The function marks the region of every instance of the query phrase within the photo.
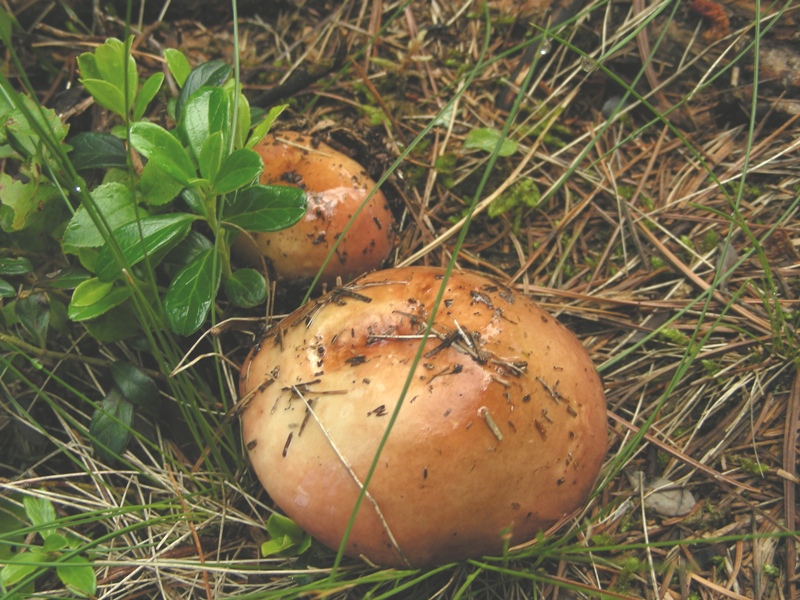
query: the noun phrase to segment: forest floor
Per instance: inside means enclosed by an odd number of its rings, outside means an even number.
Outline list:
[[[456,252],[458,267],[481,271],[539,302],[580,337],[604,379],[608,404],[609,453],[592,497],[586,508],[502,559],[487,557],[426,571],[381,570],[347,558],[335,582],[328,579],[335,554],[316,546],[301,556],[260,557],[266,517],[274,507],[240,457],[233,458],[232,479],[175,441],[163,423],[142,417],[123,468],[102,460],[82,434],[93,412],[74,395],[102,399],[107,392],[107,365],[122,359],[149,364],[133,341],[98,342],[77,323],[68,323],[42,347],[30,342],[23,324],[9,317],[3,321],[4,397],[0,405],[0,492],[10,506],[20,506],[20,494],[48,498],[57,506],[58,526],[81,540],[98,578],[98,598],[270,597],[533,598],[798,598],[797,436],[800,407],[800,219],[800,72],[797,1],[761,6],[760,21],[751,2],[583,2],[549,6],[532,3],[350,1],[265,3],[270,9],[241,6],[238,44],[244,93],[254,108],[288,104],[273,128],[303,130],[352,155],[379,179],[397,220],[398,242],[388,265],[445,265]],[[110,11],[85,15],[61,2],[45,14],[38,3],[10,3],[22,27],[14,46],[39,99],[76,132],[110,130],[108,114],[93,104],[78,82],[76,56],[128,31],[124,18]],[[133,15],[134,54],[143,76],[165,70],[163,49],[178,48],[196,65],[209,60],[233,61],[233,28],[229,13],[207,14],[175,3],[164,15]],[[236,399],[235,381],[252,336],[236,330],[220,332],[214,347],[183,348],[229,397],[207,410],[225,412]],[[0,257],[28,257],[35,268],[17,287],[19,294],[35,289],[48,273],[75,264],[74,257],[19,249],[8,236]],[[67,594],[54,572],[43,572],[35,583],[41,593]],[[23,531],[32,545],[31,529],[0,529],[0,545]],[[165,98],[147,116],[163,121]],[[240,314],[264,321],[263,308]],[[466,222],[470,226],[462,246],[455,245]],[[508,140],[498,156],[494,147],[504,134]],[[205,357],[221,348],[226,360]]]

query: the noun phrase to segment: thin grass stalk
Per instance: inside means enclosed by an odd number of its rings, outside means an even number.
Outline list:
[[[344,555],[344,550],[351,531],[355,523],[356,517],[366,495],[366,491],[379,462],[380,456],[398,417],[418,365],[424,352],[424,347],[431,333],[437,312],[444,295],[449,277],[455,265],[459,250],[466,236],[469,224],[469,212],[467,221],[455,246],[454,252],[445,270],[441,285],[434,300],[432,308],[416,352],[411,362],[408,375],[400,392],[397,403],[388,420],[386,430],[377,447],[373,460],[365,477],[339,547],[330,577],[331,581],[336,578],[338,568]],[[470,82],[482,67],[482,59],[488,50],[490,38],[491,25],[488,13],[488,8],[484,7],[486,33],[482,50],[475,68],[471,72],[462,88],[462,92],[468,88]],[[502,137],[498,142],[482,179],[477,189],[470,208],[474,211],[493,165],[497,158],[502,142]],[[455,103],[459,96],[454,96],[450,103]],[[413,142],[406,151],[407,154],[414,146]],[[506,135],[511,122],[506,124]],[[433,127],[432,120],[426,129]],[[405,157],[401,155],[397,162]],[[416,139],[421,139],[423,134]]]

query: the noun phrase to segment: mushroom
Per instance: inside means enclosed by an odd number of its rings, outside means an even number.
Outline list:
[[[349,230],[344,233],[346,225],[376,185],[362,166],[349,157],[325,144],[316,142],[312,137],[289,131],[267,136],[254,148],[264,160],[264,170],[260,178],[261,184],[294,185],[306,190],[308,206],[305,217],[292,227],[276,232],[252,234],[252,239],[247,236],[239,236],[234,247],[238,257],[248,264],[258,265],[263,254],[279,280],[295,284],[305,283],[316,275],[334,243],[343,233],[344,237],[323,272],[320,283],[333,284],[339,276],[344,282],[380,267],[392,250],[394,238],[393,218],[383,192],[376,190]]]
[[[332,548],[338,548],[379,445],[397,405],[441,285],[446,287],[431,330],[345,546],[345,553],[383,566],[421,567],[503,551],[504,545],[525,542],[584,505],[598,474],[607,448],[606,405],[602,382],[586,350],[572,333],[528,298],[481,275],[454,271],[445,284],[442,268],[412,267],[373,272],[300,308],[267,332],[245,361],[240,378],[242,435],[253,469],[273,501],[312,536]]]

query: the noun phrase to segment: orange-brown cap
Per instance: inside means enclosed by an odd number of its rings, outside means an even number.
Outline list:
[[[602,382],[586,350],[572,333],[526,297],[478,274],[453,272],[428,339],[346,545],[346,553],[385,566],[418,567],[503,551],[504,536],[514,544],[527,541],[584,504],[598,475],[607,447],[606,405]],[[304,529],[329,547],[338,548],[376,450],[400,397],[445,272],[438,268],[411,267],[373,272],[295,311],[268,333],[243,364],[239,390],[247,403],[241,417],[243,439],[255,472],[273,500]]]
[[[260,180],[262,184],[299,186],[307,192],[308,209],[304,218],[292,227],[276,232],[252,234],[256,244],[242,235],[235,242],[234,251],[239,258],[250,264],[260,264],[260,254],[265,257],[279,280],[295,283],[311,279],[316,275],[332,246],[343,233],[348,222],[376,185],[362,166],[349,157],[323,143],[315,143],[312,137],[293,132],[283,132],[266,136],[254,149],[261,155],[265,167]],[[387,202],[381,190],[377,189],[346,234],[324,271],[320,282],[332,285],[339,276],[345,282],[381,266],[393,248],[394,234],[393,218]]]

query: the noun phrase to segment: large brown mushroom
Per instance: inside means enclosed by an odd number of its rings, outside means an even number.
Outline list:
[[[601,380],[586,350],[572,333],[525,296],[479,275],[455,271],[449,279],[429,337],[346,544],[346,554],[386,566],[418,567],[503,551],[504,543],[522,543],[582,506],[588,497],[604,458],[607,443],[606,406]],[[239,386],[243,399],[242,434],[253,468],[272,499],[305,530],[331,548],[338,548],[368,471],[401,394],[445,272],[439,268],[412,267],[374,272],[301,308],[270,330],[244,363]]]
[[[253,239],[240,235],[234,249],[240,259],[250,264],[259,264],[263,254],[278,279],[291,284],[305,283],[316,275],[328,253],[340,236],[344,236],[335,253],[323,272],[320,283],[333,284],[339,276],[345,282],[362,274],[379,268],[387,258],[393,246],[394,234],[393,218],[383,192],[376,190],[349,230],[344,234],[346,225],[376,185],[362,166],[349,157],[325,144],[317,142],[310,136],[288,131],[269,135],[254,147],[264,161],[264,170],[260,178],[261,184],[291,185],[300,187],[307,192],[308,210],[303,220],[288,229],[275,232],[252,234]]]

